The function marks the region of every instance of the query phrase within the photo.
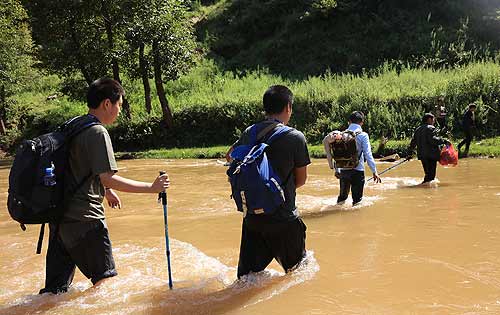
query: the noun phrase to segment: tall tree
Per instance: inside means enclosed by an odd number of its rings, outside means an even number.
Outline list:
[[[108,47],[110,54],[110,58],[113,76],[114,79],[121,83],[120,73],[119,58],[119,54],[115,49],[116,35],[116,29],[120,24],[124,25],[124,17],[121,13],[123,12],[116,1],[110,0],[99,0],[100,4],[102,19],[106,32],[107,41]],[[126,116],[129,120],[131,118],[130,107],[127,99],[124,96],[122,106]]]
[[[172,113],[164,87],[164,83],[176,79],[193,65],[195,57],[194,53],[196,45],[194,39],[192,26],[188,17],[185,1],[179,0],[164,1],[160,0],[149,0],[143,1],[129,0],[130,12],[134,13],[129,22],[128,40],[132,49],[139,50],[138,57],[138,63],[139,71],[135,71],[136,77],[140,76],[144,85],[146,107],[148,111],[149,83],[149,77],[153,74],[157,95],[161,106],[163,119],[168,129],[173,126]]]
[[[116,48],[122,45],[124,34],[124,19],[119,0],[79,0],[71,1],[49,0],[22,0],[27,10],[31,20],[33,38],[38,47],[37,55],[43,66],[50,71],[65,77],[70,77],[79,72],[89,85],[94,79],[112,74],[114,79],[121,81],[119,69],[119,64],[122,56]],[[126,116],[130,117],[128,102],[124,102],[124,109]]]
[[[0,5],[0,133],[5,133],[6,129],[6,125],[8,101],[8,97],[18,89],[21,82],[29,72],[31,61],[30,53],[32,44],[26,13],[19,0],[4,0]]]
[[[30,17],[33,39],[37,46],[36,54],[42,66],[51,72],[63,76],[72,76],[79,71],[89,85],[94,79],[107,74],[110,62],[107,53],[108,44],[103,40],[104,26],[99,21],[100,11],[92,6],[93,2],[87,1],[30,0],[22,0]]]

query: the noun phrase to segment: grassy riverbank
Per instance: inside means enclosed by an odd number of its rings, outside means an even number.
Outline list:
[[[159,149],[135,152],[116,152],[117,159],[185,159],[189,158],[202,159],[223,159],[229,146],[215,146],[204,148],[185,148],[163,149]],[[474,141],[471,145],[469,153],[469,157],[500,157],[500,137],[492,138]],[[397,153],[401,156],[406,156],[409,140],[389,140],[383,151],[379,153],[385,156],[392,154]],[[309,145],[309,151],[312,158],[324,158],[325,156],[322,145]],[[378,141],[373,141],[372,146],[374,153],[379,145]],[[453,140],[455,147],[459,143],[460,139]]]
[[[138,150],[156,153],[158,148],[185,148],[210,147],[229,144],[237,138],[245,127],[262,118],[262,95],[268,86],[279,83],[289,85],[295,94],[294,111],[290,124],[303,132],[311,144],[319,144],[326,133],[335,129],[346,128],[348,114],[355,110],[362,110],[368,116],[364,126],[374,140],[383,136],[393,139],[407,139],[419,123],[423,113],[432,110],[438,97],[444,97],[448,113],[448,127],[454,137],[460,137],[461,131],[460,123],[464,107],[471,102],[477,102],[476,120],[479,136],[491,138],[500,135],[500,63],[492,60],[487,62],[478,62],[454,69],[441,70],[382,67],[375,73],[337,75],[329,73],[299,81],[291,81],[263,70],[239,74],[221,71],[214,63],[204,62],[188,74],[166,85],[173,112],[174,126],[167,130],[162,123],[158,104],[154,104],[152,114],[146,114],[143,105],[140,82],[128,81],[125,87],[132,111],[132,120],[126,120],[122,117],[109,130],[116,151]],[[65,120],[87,111],[85,104],[62,95],[54,100],[46,100],[47,95],[55,94],[57,84],[47,79],[38,90],[17,95],[8,111],[7,132],[0,136],[0,149],[11,152],[22,139],[30,138],[54,129]],[[209,157],[215,154],[212,150],[185,150],[176,151],[175,156],[192,156]]]

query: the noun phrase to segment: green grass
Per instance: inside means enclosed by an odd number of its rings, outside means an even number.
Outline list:
[[[189,159],[215,159],[224,158],[229,146],[215,146],[215,147],[201,148],[181,148],[163,149],[159,149],[136,152],[117,152],[115,156],[119,159]]]
[[[495,137],[497,138],[493,138],[481,140],[476,140],[472,142],[470,147],[469,156],[478,157],[500,157],[500,137]]]
[[[230,146],[216,146],[204,148],[184,148],[162,149],[151,150],[135,152],[116,152],[117,159],[208,159],[223,159],[229,147]],[[500,137],[471,142],[469,156],[474,157],[500,157]],[[388,155],[396,153],[403,157],[407,155],[407,149],[409,145],[409,140],[392,140],[388,141],[382,155]],[[309,145],[308,147],[311,158],[326,158],[322,145]],[[375,151],[378,146],[378,141],[372,141],[372,149]],[[453,141],[456,146],[461,139],[457,139]]]
[[[161,149],[150,150],[134,152],[116,152],[115,156],[119,159],[224,159],[229,146],[212,146],[214,147],[194,148],[183,148]],[[474,141],[471,144],[469,155],[471,157],[500,157],[500,137],[492,138]],[[387,142],[383,155],[388,155],[396,153],[403,157],[406,156],[409,140],[391,140]],[[311,158],[326,158],[322,145],[309,145],[308,147]],[[12,159],[8,156],[0,156],[0,161],[9,161]],[[378,146],[378,141],[372,141],[372,149],[375,151]],[[461,139],[456,139],[452,141],[456,146]]]
[[[144,109],[141,82],[124,80],[132,111],[132,121],[121,119],[109,129],[116,151],[144,151],[157,148],[208,147],[232,143],[247,126],[262,118],[262,95],[269,86],[275,84],[287,84],[294,93],[293,115],[290,124],[303,132],[309,143],[318,144],[329,131],[346,127],[348,114],[355,110],[362,110],[366,115],[365,128],[373,140],[385,136],[391,139],[408,139],[419,124],[423,113],[432,109],[438,97],[444,97],[448,112],[448,124],[453,136],[461,135],[460,120],[465,106],[473,101],[478,104],[476,120],[481,137],[497,137],[500,133],[500,65],[494,61],[473,63],[469,65],[446,70],[415,69],[405,68],[398,71],[387,65],[379,69],[376,75],[327,74],[298,81],[291,81],[263,70],[242,73],[224,72],[212,62],[206,61],[176,81],[165,84],[173,111],[174,123],[173,129],[167,130],[160,123],[161,111],[153,90],[153,113],[147,114]],[[17,102],[8,108],[8,134],[0,136],[0,148],[10,152],[22,138],[30,138],[53,129],[64,120],[86,112],[85,103],[62,96],[52,101],[46,101],[46,96],[54,93],[55,86],[44,85],[39,89],[18,94],[14,98]]]

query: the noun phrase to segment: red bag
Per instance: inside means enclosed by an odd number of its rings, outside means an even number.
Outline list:
[[[448,145],[443,146],[442,150],[441,150],[439,163],[444,166],[450,165],[455,167],[458,163],[458,153],[455,149],[452,144]]]

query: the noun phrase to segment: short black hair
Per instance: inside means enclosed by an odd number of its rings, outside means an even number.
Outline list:
[[[358,124],[364,121],[364,114],[360,111],[355,111],[350,114],[349,119],[350,122]]]
[[[293,94],[290,89],[285,86],[281,85],[273,85],[267,89],[263,96],[263,101],[264,111],[268,114],[277,114],[282,112],[288,104],[293,105]]]
[[[98,108],[100,104],[103,100],[109,99],[113,104],[117,102],[120,98],[120,96],[125,96],[125,92],[123,88],[119,82],[113,79],[109,78],[100,78],[91,83],[88,89],[87,94],[87,106],[94,109]]]
[[[426,123],[429,118],[435,118],[435,116],[431,113],[426,113],[423,115],[422,122],[425,123]]]

